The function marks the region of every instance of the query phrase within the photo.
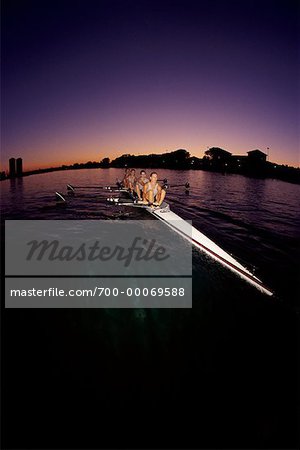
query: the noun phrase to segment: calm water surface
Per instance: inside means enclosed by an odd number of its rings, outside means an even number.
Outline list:
[[[169,189],[166,197],[175,213],[193,221],[193,225],[250,267],[256,267],[256,273],[276,294],[274,298],[267,297],[195,249],[193,253],[193,309],[186,310],[5,310],[2,319],[5,342],[3,355],[6,384],[3,400],[6,412],[6,439],[11,448],[41,448],[46,436],[49,448],[119,448],[154,447],[192,448],[297,447],[295,426],[296,322],[298,306],[300,222],[299,211],[300,186],[269,179],[265,180],[198,171],[167,171],[159,171],[159,178],[167,178],[170,185],[188,182],[192,185],[188,196],[182,188]],[[42,174],[1,182],[2,219],[100,219],[147,218],[147,213],[129,208],[109,206],[105,201],[107,194],[101,191],[79,191],[72,198],[66,194],[66,185],[112,184],[124,174],[122,169],[91,169]],[[66,205],[57,205],[54,194],[56,190],[68,196]]]
[[[160,178],[167,178],[170,185],[188,182],[192,185],[189,195],[185,195],[184,188],[170,188],[166,197],[173,210],[184,218],[192,220],[193,225],[227,250],[255,271],[285,302],[295,306],[299,271],[300,227],[299,200],[300,196],[300,186],[269,179],[256,179],[235,175],[225,175],[200,171],[166,171],[160,171]],[[100,190],[77,191],[76,197],[67,197],[66,183],[77,185],[106,185],[113,184],[117,178],[122,178],[124,171],[119,169],[91,169],[49,173],[1,182],[2,208],[2,217],[13,219],[99,219],[146,218],[144,212],[122,207],[113,207],[104,202],[108,194]],[[66,194],[67,204],[63,207],[56,203],[54,194],[55,190]],[[194,254],[195,258],[194,265],[200,269],[203,257],[195,249]],[[211,281],[215,285],[214,277],[217,264],[210,262],[210,269],[214,272]],[[232,288],[236,288],[237,283],[233,283]]]

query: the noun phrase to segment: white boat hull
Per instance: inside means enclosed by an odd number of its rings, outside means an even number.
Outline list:
[[[196,247],[235,273],[240,277],[255,287],[263,293],[272,296],[273,292],[264,285],[262,281],[255,276],[234,258],[188,222],[170,210],[169,205],[164,202],[160,208],[152,208],[149,206],[137,203],[127,202],[119,202],[117,199],[111,198],[107,201],[126,206],[131,206],[145,209],[154,216],[163,222],[177,233],[190,242]]]
[[[263,285],[262,281],[256,277],[247,269],[234,258],[197,229],[169,209],[167,203],[166,206],[158,209],[152,209],[148,207],[147,210],[153,215],[164,222],[168,226],[188,240],[196,247],[231,270],[261,291],[270,296],[274,294],[268,288]]]

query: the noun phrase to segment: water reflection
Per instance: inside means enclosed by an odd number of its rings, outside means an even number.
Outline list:
[[[221,220],[230,223],[235,220],[239,220],[247,224],[251,223],[263,227],[270,228],[270,215],[275,221],[284,217],[286,226],[295,229],[299,223],[299,219],[297,199],[300,193],[300,186],[279,181],[250,178],[238,175],[224,175],[212,172],[196,171],[175,171],[158,169],[159,178],[167,178],[170,188],[167,193],[167,199],[178,212],[199,220],[206,218]],[[81,170],[47,173],[33,176],[2,181],[0,185],[2,197],[2,211],[8,216],[12,211],[20,213],[21,218],[26,218],[28,211],[38,213],[42,207],[55,205],[55,191],[61,192],[67,197],[70,211],[76,216],[79,211],[85,211],[86,215],[93,215],[96,211],[105,213],[109,212],[105,200],[108,192],[98,191],[76,191],[74,198],[67,195],[67,183],[85,185],[97,184],[102,185],[114,184],[116,179],[123,179],[124,169],[109,169],[97,169]],[[189,195],[185,195],[185,188],[172,188],[172,185],[187,183],[191,184]]]
[[[24,212],[24,180],[22,176],[18,178],[14,178],[7,180],[8,188],[7,193],[6,190],[2,191],[1,199],[3,208],[3,203],[6,204],[10,212],[14,214],[19,214]]]
[[[261,209],[261,207],[264,203],[265,199],[266,184],[267,180],[265,179],[256,179],[248,177],[244,177],[245,185],[245,198],[248,204],[253,206],[255,208]]]
[[[13,178],[9,179],[10,188],[10,192],[13,194],[17,193],[18,194],[22,195],[23,193],[24,182],[23,181],[23,177],[19,177],[17,178]]]
[[[167,177],[170,188],[167,193],[167,200],[174,211],[185,219],[192,220],[194,226],[238,258],[243,259],[269,272],[271,281],[278,272],[278,280],[287,278],[292,271],[298,256],[300,220],[298,200],[300,196],[300,186],[276,180],[248,178],[240,175],[223,175],[218,173],[199,171],[176,171],[157,169],[160,180]],[[55,172],[1,181],[1,210],[3,219],[63,219],[112,219],[119,220],[123,218],[144,219],[148,218],[147,213],[131,208],[109,206],[106,201],[107,191],[76,190],[73,196],[67,196],[67,184],[80,185],[102,185],[115,184],[116,179],[123,179],[124,169],[91,169]],[[61,192],[67,200],[63,207],[57,205],[55,191]],[[173,188],[172,185],[188,183],[191,185],[189,195],[185,195],[185,187]],[[268,277],[261,276],[267,282]],[[141,168],[136,168],[137,174]]]

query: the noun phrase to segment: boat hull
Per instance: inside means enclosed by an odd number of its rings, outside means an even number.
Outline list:
[[[262,292],[270,296],[273,295],[272,291],[267,288],[264,284],[247,269],[228,253],[221,248],[205,235],[198,230],[189,223],[173,212],[167,207],[163,205],[163,207],[158,209],[152,209],[148,207],[147,210],[153,215],[164,222],[168,226],[181,235],[195,246],[226,267],[254,286]]]
[[[183,219],[172,211],[167,203],[164,202],[159,208],[152,207],[123,199],[123,201],[118,201],[121,199],[112,198],[106,199],[115,204],[121,204],[125,206],[130,206],[145,209],[154,216],[165,223],[169,227],[179,234],[185,239],[192,243],[195,247],[204,252],[230,270],[265,294],[271,296],[273,295],[273,292],[265,286],[261,280],[255,276],[245,267],[229,254],[216,244],[209,238],[194,227],[190,223]]]

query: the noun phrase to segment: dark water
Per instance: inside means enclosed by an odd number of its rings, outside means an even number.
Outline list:
[[[193,250],[193,310],[2,310],[3,342],[3,368],[4,439],[6,448],[130,448],[134,447],[173,448],[296,447],[296,326],[298,317],[300,220],[299,213],[300,186],[273,180],[263,180],[205,172],[163,171],[159,175],[174,184],[189,182],[192,187],[188,196],[182,188],[170,189],[167,195],[172,209],[186,219],[192,219],[195,226],[247,265],[256,267],[256,273],[275,293],[274,299],[267,297],[197,251]],[[123,172],[116,169],[56,172],[1,183],[2,219],[115,219],[144,217],[144,212],[106,205],[106,193],[85,191],[67,198],[67,205],[56,205],[54,191],[66,192],[66,184],[112,184]]]

